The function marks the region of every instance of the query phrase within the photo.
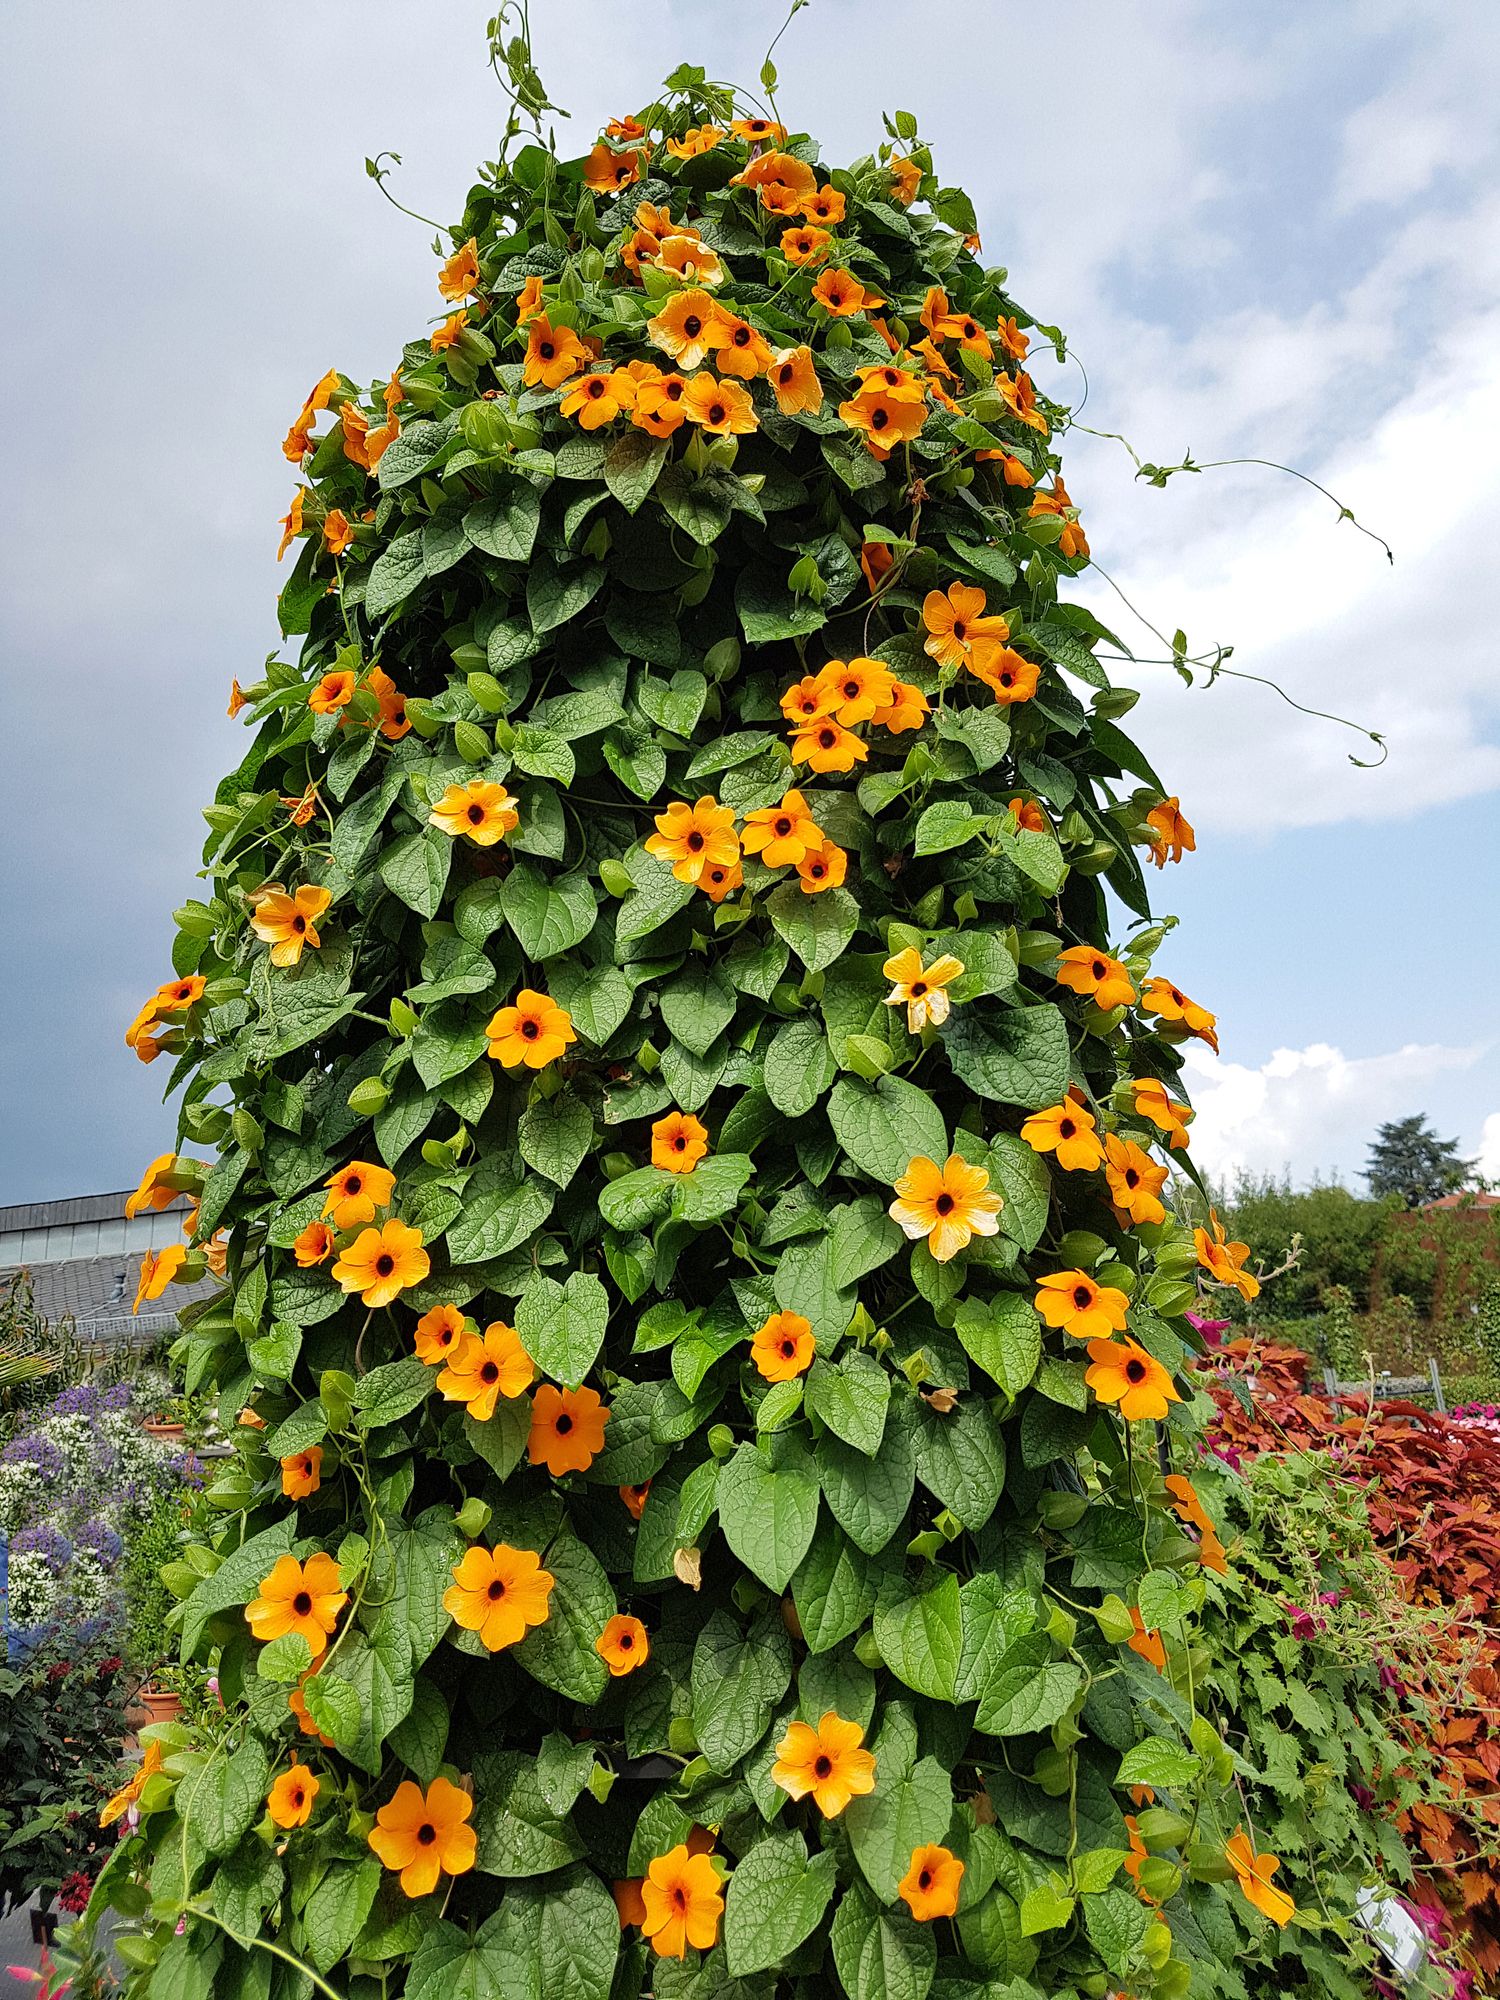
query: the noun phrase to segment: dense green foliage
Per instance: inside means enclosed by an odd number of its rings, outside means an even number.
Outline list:
[[[1416,1208],[1464,1185],[1475,1164],[1459,1157],[1457,1139],[1441,1140],[1423,1115],[1417,1115],[1381,1124],[1369,1151],[1365,1177],[1373,1197],[1393,1196],[1408,1208]]]

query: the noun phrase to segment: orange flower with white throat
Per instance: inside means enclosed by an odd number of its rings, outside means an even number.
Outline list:
[[[927,635],[923,643],[924,651],[942,667],[971,666],[976,660],[994,656],[1010,638],[1010,625],[1001,614],[987,614],[987,596],[981,587],[955,581],[944,591],[933,589],[923,598],[922,621]]]
[[[329,1635],[334,1631],[340,1612],[349,1599],[342,1589],[339,1565],[326,1553],[316,1552],[303,1563],[289,1553],[281,1556],[260,1584],[256,1596],[246,1605],[244,1615],[256,1640],[264,1643],[295,1633],[304,1638],[314,1661],[326,1650]]]
[[[731,807],[721,806],[712,795],[702,795],[693,806],[677,800],[655,818],[656,831],[644,841],[645,850],[654,857],[670,863],[673,875],[680,881],[697,884],[708,866],[717,863],[727,867],[740,860],[740,842],[735,829],[735,815]]]
[[[1228,1240],[1227,1232],[1216,1211],[1209,1209],[1209,1229],[1197,1228],[1194,1233],[1194,1243],[1198,1264],[1215,1283],[1234,1289],[1248,1302],[1256,1299],[1261,1288],[1257,1277],[1244,1267],[1250,1253],[1248,1244]]]
[[[423,1282],[430,1273],[430,1258],[423,1246],[423,1232],[392,1217],[379,1229],[365,1228],[351,1245],[344,1250],[333,1266],[332,1275],[346,1293],[358,1293],[367,1307],[387,1306],[403,1291]]]
[[[385,1167],[362,1161],[354,1161],[337,1171],[323,1183],[329,1191],[322,1211],[338,1230],[347,1230],[373,1221],[376,1211],[389,1205],[395,1185],[395,1174]]]
[[[602,140],[594,146],[584,163],[583,177],[586,186],[595,193],[615,193],[641,179],[643,149],[635,148],[617,152]]]
[[[1136,988],[1125,966],[1119,961],[1086,945],[1067,948],[1059,954],[1057,982],[1072,992],[1090,1000],[1102,1013],[1131,1004],[1137,997]]]
[[[479,289],[479,271],[476,241],[472,236],[442,264],[438,278],[438,287],[442,297],[451,302],[461,301]]]
[[[891,705],[895,678],[884,664],[872,658],[858,657],[849,661],[831,660],[820,669],[816,677],[818,686],[835,699],[823,712],[848,729],[871,719],[879,709]]]
[[[1159,1195],[1168,1175],[1168,1167],[1158,1164],[1137,1144],[1111,1133],[1105,1136],[1105,1175],[1114,1207],[1120,1216],[1132,1224],[1154,1224],[1165,1221],[1166,1211]]]
[[[664,1855],[652,1860],[640,1887],[643,1932],[658,1957],[682,1959],[689,1947],[702,1952],[714,1947],[724,1909],[722,1882],[711,1858],[706,1853],[692,1853],[686,1844],[680,1844]]]
[[[1164,1083],[1153,1077],[1132,1079],[1129,1086],[1133,1094],[1133,1104],[1136,1115],[1147,1119],[1166,1135],[1169,1149],[1186,1149],[1190,1143],[1186,1128],[1194,1116],[1192,1107],[1171,1097]]]
[[[817,413],[823,408],[824,394],[810,348],[806,344],[776,351],[767,374],[781,414]]]
[[[1217,1053],[1219,1046],[1216,1031],[1216,1016],[1192,1001],[1166,978],[1157,975],[1147,983],[1140,1001],[1143,1013],[1156,1016],[1167,1024],[1184,1028],[1188,1034],[1198,1037]]]
[[[143,1303],[154,1301],[162,1296],[168,1284],[177,1279],[188,1254],[186,1247],[178,1244],[169,1244],[159,1251],[147,1250],[143,1257],[132,1312],[138,1314]]]
[[[675,1111],[652,1123],[651,1132],[651,1164],[659,1169],[676,1174],[691,1173],[708,1151],[708,1134],[701,1122],[692,1114]]]
[[[797,865],[809,851],[818,847],[824,839],[800,790],[786,791],[779,805],[760,809],[747,815],[741,837],[744,853],[758,856],[766,867],[776,868]]]
[[[295,1239],[291,1246],[298,1269],[311,1269],[320,1266],[333,1255],[337,1247],[334,1233],[326,1222],[314,1221],[306,1226]]]
[[[725,436],[749,434],[757,429],[759,421],[748,392],[737,382],[715,379],[705,371],[690,377],[683,400],[683,408],[686,419],[711,435]]]
[[[813,772],[820,774],[832,772],[847,773],[855,764],[868,759],[868,746],[861,738],[826,714],[821,718],[796,731],[792,739],[792,763],[808,765]]]
[[[833,238],[829,231],[815,225],[804,223],[784,231],[780,240],[781,253],[793,267],[815,266],[827,260]]]
[[[282,1458],[280,1462],[283,1496],[295,1500],[309,1498],[319,1491],[321,1484],[321,1470],[324,1453],[321,1446],[314,1445],[301,1452]]]
[[[589,372],[572,382],[560,406],[560,415],[576,418],[584,431],[595,430],[631,411],[635,401],[635,382],[626,369]]]
[[[1101,1286],[1083,1270],[1074,1269],[1046,1275],[1038,1279],[1033,1305],[1048,1327],[1061,1330],[1080,1341],[1105,1340],[1126,1330],[1128,1301],[1126,1294],[1116,1287]]]
[[[604,1660],[612,1679],[623,1678],[647,1663],[650,1651],[649,1639],[645,1626],[639,1618],[626,1614],[616,1614],[609,1619],[595,1643],[594,1651]]]
[[[592,1388],[567,1389],[544,1383],[533,1398],[527,1458],[531,1466],[543,1465],[553,1477],[586,1470],[603,1448],[605,1428],[611,1412]]]
[[[762,1379],[772,1383],[793,1380],[805,1373],[814,1359],[815,1341],[810,1322],[803,1316],[793,1311],[779,1311],[769,1316],[752,1338],[751,1358]]]
[[[923,175],[922,169],[917,163],[906,157],[893,156],[886,165],[891,178],[893,196],[902,206],[909,207],[917,197]]]
[[[525,987],[518,992],[514,1002],[497,1010],[486,1026],[489,1056],[508,1069],[524,1064],[528,1069],[541,1069],[564,1054],[567,1048],[579,1039],[569,1012],[541,991]]]
[[[811,296],[812,302],[833,318],[849,317],[885,303],[879,296],[871,292],[848,270],[835,266],[823,271],[813,285]]]
[[[1037,663],[1028,660],[1007,646],[994,655],[977,655],[969,664],[970,670],[990,688],[998,704],[1012,705],[1031,700],[1035,695],[1040,681],[1040,669]]]
[[[669,138],[666,143],[668,153],[679,160],[697,157],[716,148],[727,137],[724,129],[708,124],[695,127],[690,127],[681,138]]]
[[[273,889],[263,889],[254,899],[251,916],[251,928],[259,939],[271,945],[270,962],[279,968],[299,964],[304,947],[320,949],[321,939],[317,924],[332,903],[332,895],[326,888],[303,884],[292,895]]]
[[[724,312],[721,321],[725,336],[716,352],[715,363],[720,373],[748,381],[768,372],[774,363],[774,352],[764,336],[748,322],[733,313]]]
[[[1161,869],[1168,860],[1179,864],[1184,852],[1196,852],[1195,830],[1180,811],[1180,799],[1175,795],[1164,800],[1147,814],[1146,822],[1153,832],[1149,855],[1153,864]]]
[[[1243,1828],[1238,1827],[1226,1846],[1225,1854],[1241,1891],[1252,1905],[1281,1929],[1296,1915],[1296,1906],[1292,1897],[1274,1885],[1270,1878],[1280,1866],[1278,1857],[1270,1853],[1255,1853]]]
[[[414,1334],[414,1347],[418,1358],[428,1365],[438,1365],[446,1361],[469,1335],[471,1330],[469,1322],[456,1304],[446,1303],[430,1309],[419,1319]]]
[[[470,1546],[452,1572],[453,1584],[444,1591],[442,1606],[462,1629],[477,1633],[486,1650],[495,1654],[521,1642],[528,1630],[547,1622],[555,1579],[541,1564],[539,1554],[501,1543],[491,1550],[478,1543]]]
[[[776,1746],[777,1758],[771,1769],[772,1782],[796,1800],[811,1796],[823,1818],[839,1817],[853,1798],[873,1792],[876,1780],[876,1757],[862,1748],[864,1733],[862,1726],[831,1711],[824,1712],[816,1728],[794,1721]]]
[[[1102,1165],[1104,1152],[1093,1114],[1084,1104],[1071,1096],[1058,1104],[1034,1113],[1022,1124],[1020,1136],[1037,1153],[1054,1153],[1058,1166],[1065,1171],[1093,1171]]]
[[[707,291],[696,287],[674,295],[656,316],[647,321],[646,332],[652,343],[664,351],[684,370],[696,369],[722,344],[724,335],[723,323],[718,307]]]
[[[818,846],[808,851],[796,865],[802,894],[814,894],[842,886],[847,876],[848,857],[846,851],[824,835]]]
[[[402,1780],[391,1800],[377,1810],[376,1824],[367,1836],[368,1844],[387,1869],[398,1873],[402,1891],[410,1900],[425,1896],[435,1890],[442,1875],[457,1876],[474,1868],[477,1851],[477,1835],[467,1823],[474,1805],[469,1795],[439,1775],[424,1792],[413,1780]]]
[[[942,1167],[924,1155],[913,1156],[904,1174],[894,1184],[897,1198],[887,1211],[910,1240],[925,1240],[935,1262],[948,1262],[976,1236],[993,1236],[999,1231],[998,1215],[1003,1205],[1001,1197],[990,1190],[987,1170],[970,1164],[955,1152]]]
[[[947,989],[965,970],[963,963],[951,954],[941,954],[927,965],[917,947],[906,947],[886,960],[882,968],[883,976],[894,983],[883,1004],[893,1007],[906,1006],[908,1031],[916,1036],[929,1023],[939,1027],[948,1018],[952,1001]]]
[[[886,392],[861,390],[855,397],[840,404],[838,414],[847,426],[859,432],[872,455],[883,462],[898,444],[909,441],[920,433],[926,420],[926,405],[905,395],[893,396]]]
[[[445,1401],[462,1403],[476,1422],[488,1422],[502,1397],[511,1402],[522,1396],[535,1378],[535,1366],[513,1327],[499,1320],[487,1326],[482,1336],[464,1332],[436,1378],[436,1386]],[[417,1349],[424,1362],[441,1358],[440,1353],[423,1352],[420,1340]],[[429,1351],[438,1345],[437,1337],[428,1337]]]
[[[428,821],[452,838],[465,837],[478,846],[489,847],[500,841],[519,825],[518,802],[503,785],[476,779],[461,785],[449,785],[430,810]]]
[[[530,321],[527,330],[527,346],[523,366],[523,384],[529,388],[557,389],[585,367],[591,358],[589,351],[571,328],[562,327],[554,329],[546,313],[540,313]]]
[[[319,1780],[308,1766],[295,1760],[288,1770],[275,1779],[270,1788],[267,1800],[267,1811],[274,1825],[283,1830],[290,1830],[308,1823],[321,1786]]]
[[[1137,1342],[1096,1339],[1087,1343],[1090,1366],[1085,1373],[1085,1381],[1099,1402],[1118,1405],[1122,1417],[1128,1422],[1165,1419],[1169,1403],[1181,1401],[1168,1370]]]
[[[957,1913],[961,1883],[965,1872],[965,1863],[941,1844],[926,1844],[913,1849],[908,1870],[898,1886],[898,1893],[907,1904],[913,1918],[916,1922],[930,1922],[942,1917],[953,1917]]]

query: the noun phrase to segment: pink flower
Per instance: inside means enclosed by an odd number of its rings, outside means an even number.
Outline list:
[[[1210,1320],[1188,1311],[1184,1316],[1204,1340],[1205,1344],[1211,1348],[1219,1345],[1223,1334],[1233,1323],[1228,1320]]]

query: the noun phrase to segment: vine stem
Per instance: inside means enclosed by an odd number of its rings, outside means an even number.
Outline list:
[[[190,1902],[182,1905],[184,1912],[214,1924],[242,1950],[260,1949],[288,1964],[309,1980],[315,1988],[329,2000],[346,1999],[310,1966],[284,1947],[258,1936],[244,1937],[237,1933],[212,1909],[198,1903]]]

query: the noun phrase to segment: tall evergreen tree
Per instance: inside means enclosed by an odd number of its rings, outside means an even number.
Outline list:
[[[1370,1149],[1365,1177],[1373,1196],[1398,1195],[1407,1208],[1415,1208],[1463,1185],[1475,1163],[1458,1157],[1457,1140],[1440,1140],[1423,1114],[1382,1124]]]

